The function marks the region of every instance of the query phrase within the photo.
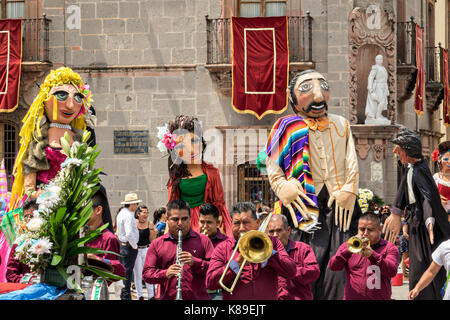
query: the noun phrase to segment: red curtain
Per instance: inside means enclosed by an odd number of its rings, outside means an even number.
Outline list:
[[[448,52],[447,48],[442,50],[443,56],[443,78],[444,92],[443,109],[443,113],[444,125],[446,126],[450,126],[449,109],[449,100],[448,73]]]
[[[236,112],[254,114],[259,120],[265,115],[271,113],[281,113],[287,108],[287,95],[286,90],[288,83],[289,59],[287,21],[287,16],[281,17],[268,17],[248,18],[232,17],[233,50],[232,61],[232,106]]]
[[[416,25],[416,59],[417,73],[415,93],[414,108],[417,115],[419,118],[423,114],[424,96],[425,92],[424,87],[425,83],[424,75],[423,52],[423,32],[422,28],[418,25]]]
[[[18,104],[21,69],[22,51],[22,19],[5,19],[0,21],[0,112],[12,112],[17,108]]]

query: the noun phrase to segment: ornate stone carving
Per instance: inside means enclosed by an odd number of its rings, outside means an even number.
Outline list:
[[[367,79],[358,79],[359,66],[362,67],[361,63],[365,63],[364,54],[371,58],[378,54],[383,55],[385,62],[385,66],[388,73],[388,86],[390,94],[388,98],[388,108],[385,116],[392,122],[395,120],[396,84],[395,77],[395,41],[394,15],[391,9],[369,10],[355,7],[349,15],[349,22],[348,37],[349,41],[350,91],[350,121],[352,124],[363,123],[364,118],[364,109],[367,93],[367,88],[361,88],[361,84]],[[364,96],[360,94],[363,89],[365,91]],[[368,23],[369,16],[372,22]],[[363,106],[361,111],[358,106]]]
[[[373,160],[377,162],[383,161],[387,156],[387,151],[389,147],[389,140],[393,138],[397,130],[396,126],[389,125],[385,126],[381,125],[367,125],[359,124],[357,125],[351,125],[352,133],[355,139],[355,146],[358,155],[361,160],[365,160],[368,156],[371,149],[372,151]]]
[[[373,156],[375,160],[375,161],[379,162],[383,160],[386,156],[386,149],[387,151],[385,140],[383,139],[374,139],[374,143],[372,146],[373,152]]]
[[[368,139],[363,138],[359,138],[358,140],[357,138],[357,142],[355,147],[358,155],[362,160],[366,159],[371,148],[369,144]]]

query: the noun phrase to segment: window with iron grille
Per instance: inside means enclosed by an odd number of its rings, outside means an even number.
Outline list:
[[[247,162],[238,166],[238,201],[251,201],[258,200],[262,201],[263,205],[269,206],[272,210],[274,205],[274,204],[278,199],[275,194],[271,188],[267,175],[262,175],[255,164],[251,164]]]
[[[256,17],[263,16],[261,17],[278,16],[286,16],[286,0],[237,0],[237,4],[238,16],[243,17]]]
[[[0,163],[2,158],[4,159],[4,163],[7,176],[8,184],[8,191],[12,190],[11,189],[11,174],[14,164],[15,157],[18,144],[17,141],[17,129],[14,125],[7,123],[0,123]]]

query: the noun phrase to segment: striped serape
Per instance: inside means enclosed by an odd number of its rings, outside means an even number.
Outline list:
[[[311,232],[318,229],[318,216],[317,199],[313,180],[309,164],[310,157],[309,150],[309,127],[301,116],[291,115],[279,119],[272,128],[266,147],[266,152],[269,158],[278,164],[285,174],[287,179],[293,177],[301,183],[305,193],[317,206],[313,208],[309,203],[303,200],[312,218],[311,220],[305,221],[300,213],[297,209],[294,210],[296,215],[299,229],[307,232]]]

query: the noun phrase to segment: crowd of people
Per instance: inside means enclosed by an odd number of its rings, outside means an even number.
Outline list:
[[[168,156],[167,202],[153,212],[153,222],[149,218],[149,210],[134,191],[126,194],[113,223],[105,188],[101,187],[92,199],[92,212],[88,226],[92,231],[108,224],[100,236],[85,244],[108,252],[87,255],[87,263],[103,266],[124,279],[114,283],[120,290],[121,300],[131,300],[133,283],[139,300],[144,300],[143,286],[147,289],[147,299],[226,300],[390,300],[392,293],[391,280],[397,273],[400,262],[409,281],[409,299],[422,300],[449,299],[450,227],[448,205],[449,198],[450,144],[442,142],[432,157],[439,165],[440,172],[433,177],[422,153],[422,143],[416,132],[401,127],[392,141],[402,177],[394,203],[364,213],[357,201],[359,182],[358,160],[349,121],[341,116],[328,113],[329,85],[324,76],[315,70],[305,70],[295,75],[288,86],[288,99],[295,114],[279,118],[273,126],[258,166],[267,175],[271,188],[279,200],[269,207],[259,200],[236,202],[229,212],[224,199],[224,192],[218,168],[204,160],[206,145],[201,124],[195,116],[180,115],[158,130],[158,149]],[[79,130],[93,130],[84,117],[90,109],[90,93],[77,74],[66,68],[60,68],[48,76],[24,121],[24,128],[21,132],[21,148],[15,166],[12,194],[16,196],[31,195],[23,207],[24,220],[31,217],[43,192],[38,186],[49,183],[55,177],[65,159],[61,154],[60,138],[68,134],[73,141],[78,141]],[[15,244],[7,261],[6,279],[11,282],[19,282],[30,269],[14,255]]]

